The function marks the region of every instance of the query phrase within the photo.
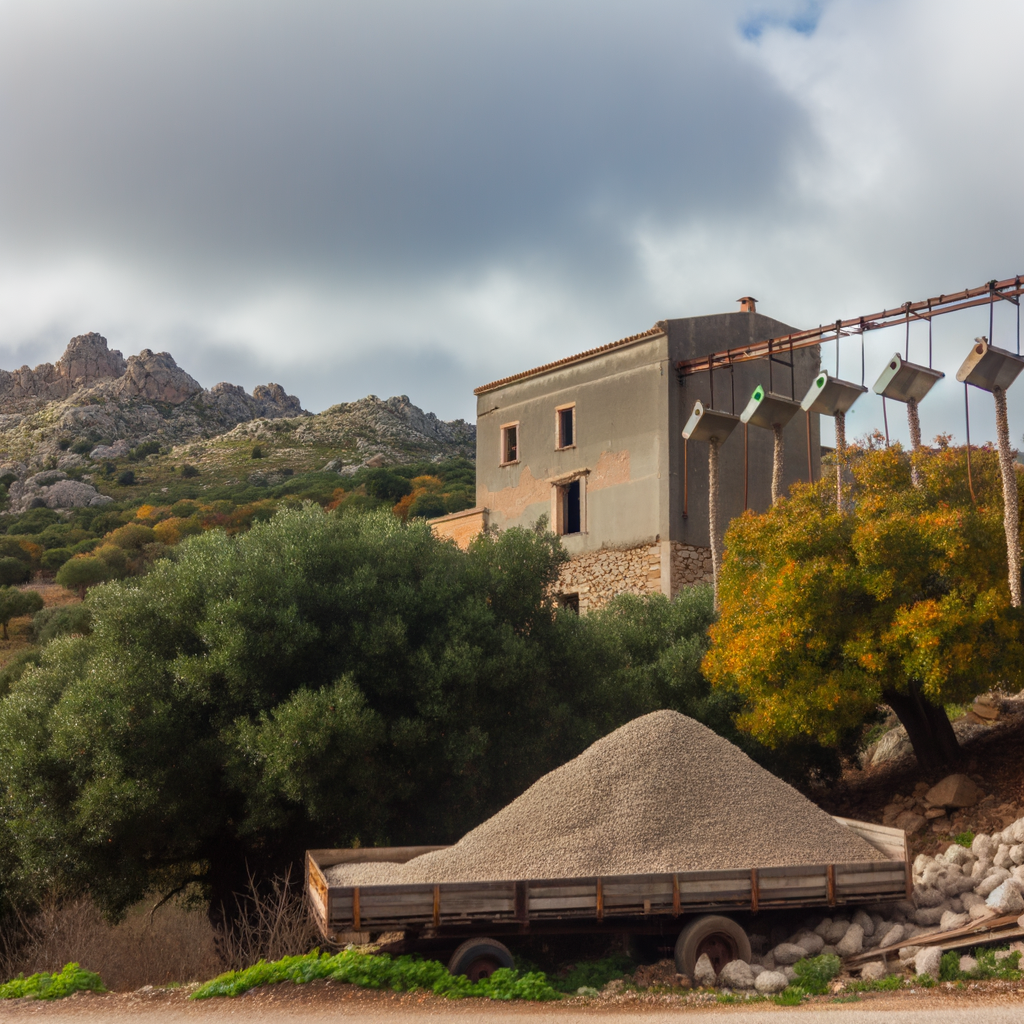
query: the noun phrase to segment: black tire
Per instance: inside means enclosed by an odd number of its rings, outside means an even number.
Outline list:
[[[497,968],[514,968],[514,962],[512,954],[504,944],[489,938],[475,938],[466,941],[456,949],[449,961],[448,970],[453,975],[464,975],[474,982],[490,976]]]
[[[749,963],[751,956],[750,942],[743,928],[730,918],[718,915],[704,915],[690,922],[680,933],[675,946],[675,959],[677,970],[692,979],[696,962],[702,954],[707,954],[717,974],[728,962],[739,959]]]

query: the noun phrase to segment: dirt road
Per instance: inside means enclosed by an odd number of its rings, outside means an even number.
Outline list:
[[[794,1009],[762,1004],[749,1008],[727,1005],[696,1007],[637,1000],[631,1003],[551,1004],[504,1004],[471,1000],[451,1002],[422,993],[400,994],[373,992],[327,983],[314,983],[302,986],[283,985],[255,991],[239,998],[190,1002],[185,993],[78,995],[53,1004],[15,1001],[0,1004],[1,1024],[221,1024],[428,1024],[447,1020],[457,1024],[692,1024],[781,1024],[792,1019],[802,1024],[834,1024],[839,1013],[855,1024],[1024,1024],[1024,986],[985,991],[957,991],[870,995],[851,1003],[826,1002]]]

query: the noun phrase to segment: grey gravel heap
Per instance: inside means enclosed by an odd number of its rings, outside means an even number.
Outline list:
[[[660,711],[636,719],[592,745],[578,757],[540,779],[531,788],[452,847],[418,857],[404,865],[380,864],[339,865],[326,871],[334,884],[431,883],[596,876],[880,860],[885,857],[787,784],[760,767],[735,746],[691,718],[671,711]]]

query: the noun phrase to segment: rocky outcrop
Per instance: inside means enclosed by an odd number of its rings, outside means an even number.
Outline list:
[[[26,365],[13,372],[0,370],[0,398],[7,413],[20,404],[34,400],[51,401],[65,399],[78,390],[89,387],[99,381],[119,378],[126,372],[127,364],[119,351],[109,349],[105,337],[91,332],[71,339],[63,355],[55,364],[45,363],[31,369]]]
[[[105,338],[94,333],[73,338],[58,362],[0,374],[0,456],[25,462],[28,470],[47,464],[69,468],[82,465],[83,455],[66,452],[69,443],[92,443],[92,460],[120,457],[141,441],[156,440],[167,446],[220,435],[242,422],[306,416],[299,400],[274,383],[256,387],[250,396],[239,386],[223,382],[207,390],[177,364],[171,354],[147,349],[125,360],[120,352],[109,349]]]
[[[68,478],[64,472],[54,470],[39,473],[25,479],[13,482],[9,489],[10,511],[15,513],[27,511],[32,508],[44,507],[59,510],[91,506],[96,507],[110,503],[113,499],[100,493],[90,484]]]
[[[114,394],[121,398],[142,398],[178,406],[204,389],[197,381],[179,367],[169,353],[155,353],[145,348],[139,355],[130,357],[124,374],[115,385]]]

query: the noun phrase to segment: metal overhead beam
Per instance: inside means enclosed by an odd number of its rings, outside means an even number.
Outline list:
[[[769,358],[784,348],[792,351],[848,336],[900,325],[912,320],[929,320],[936,316],[1006,300],[1018,304],[1018,297],[1024,293],[1024,286],[1019,275],[1002,281],[991,281],[981,286],[916,302],[905,303],[898,307],[797,332],[679,362],[676,367],[679,377],[711,369],[718,365]]]

